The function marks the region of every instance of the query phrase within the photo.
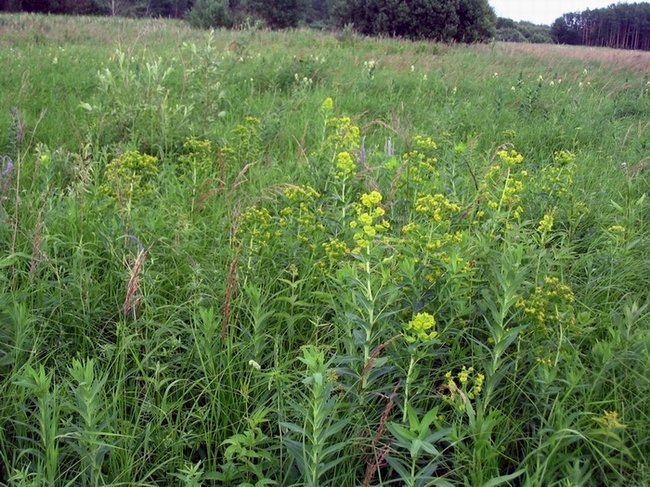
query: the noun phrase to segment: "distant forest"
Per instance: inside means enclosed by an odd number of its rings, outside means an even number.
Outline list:
[[[247,23],[253,23],[271,28],[285,28],[308,26],[316,28],[345,29],[366,35],[385,35],[418,39],[429,39],[444,42],[484,42],[494,39],[507,42],[550,43],[644,50],[650,50],[650,3],[620,3],[597,9],[565,14],[554,21],[551,26],[496,17],[487,0],[0,0],[0,12],[28,12],[52,14],[182,18],[199,28],[229,28]]]
[[[552,25],[553,36],[559,43],[566,44],[605,47],[621,49],[650,50],[650,2],[625,4],[621,3],[604,8],[588,10],[578,13],[568,13],[557,19]]]

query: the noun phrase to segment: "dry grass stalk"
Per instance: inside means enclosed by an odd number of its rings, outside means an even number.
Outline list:
[[[37,219],[35,226],[34,233],[34,238],[32,244],[32,250],[30,262],[30,283],[33,284],[34,282],[35,276],[42,254],[40,250],[40,245],[42,241],[41,235],[42,235],[43,224],[43,220],[42,218],[44,210],[44,205],[40,210],[38,214]]]
[[[361,374],[361,378],[363,379],[372,366],[376,357],[391,343],[398,338],[402,337],[402,334],[398,334],[384,342],[385,343],[380,344],[370,357]]]
[[[621,70],[631,70],[639,72],[650,72],[650,53],[638,51],[614,49],[601,47],[575,46],[544,44],[510,43],[498,42],[496,49],[500,52],[511,55],[520,55],[522,52],[545,59],[562,58],[576,59],[588,61],[596,61],[611,68]],[[481,46],[484,50],[490,48]]]
[[[148,247],[148,248],[140,250],[133,266],[131,269],[131,274],[127,286],[127,291],[124,304],[123,311],[125,318],[130,318],[134,320],[137,318],[137,311],[140,301],[138,298],[134,299],[134,297],[139,290],[139,275],[142,270],[146,256],[151,248],[153,244]]]
[[[233,260],[230,267],[227,283],[226,292],[224,297],[222,318],[221,341],[225,340],[229,324],[230,310],[230,304],[235,288],[235,277],[243,242],[240,242]]]
[[[232,194],[236,188],[245,182],[247,181],[244,177],[244,176],[250,167],[251,167],[256,164],[254,163],[247,163],[238,174],[233,185],[230,190],[230,194]]]
[[[367,461],[367,468],[365,477],[363,487],[368,487],[372,481],[379,467],[384,464],[384,460],[390,449],[390,445],[383,445],[378,451],[377,446],[382,438],[385,431],[385,426],[388,420],[391,411],[394,405],[394,399],[401,384],[398,383],[391,394],[388,398],[388,402],[380,419],[379,426],[371,444],[372,452],[372,458]]]

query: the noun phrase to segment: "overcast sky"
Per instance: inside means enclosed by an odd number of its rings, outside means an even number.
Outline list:
[[[561,16],[565,13],[574,12],[580,12],[585,10],[606,7],[614,3],[628,3],[617,0],[488,0],[496,12],[497,16],[509,18],[517,21],[522,20],[528,21],[538,24],[546,24],[550,25],[555,19]]]

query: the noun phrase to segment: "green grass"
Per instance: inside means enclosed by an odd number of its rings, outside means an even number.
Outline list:
[[[0,485],[299,485],[518,486],[647,485],[650,480],[650,381],[648,164],[650,91],[644,74],[605,50],[552,47],[526,51],[507,44],[456,46],[305,31],[277,32],[254,30],[200,32],[174,21],[2,15],[0,27]]]

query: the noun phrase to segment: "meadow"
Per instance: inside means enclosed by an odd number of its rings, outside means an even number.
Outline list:
[[[201,32],[177,21],[0,15],[0,486],[486,486],[646,486],[650,484],[650,209],[647,194],[650,183],[650,54],[599,49],[504,44],[461,46],[302,30],[275,33],[247,23],[234,31]]]

